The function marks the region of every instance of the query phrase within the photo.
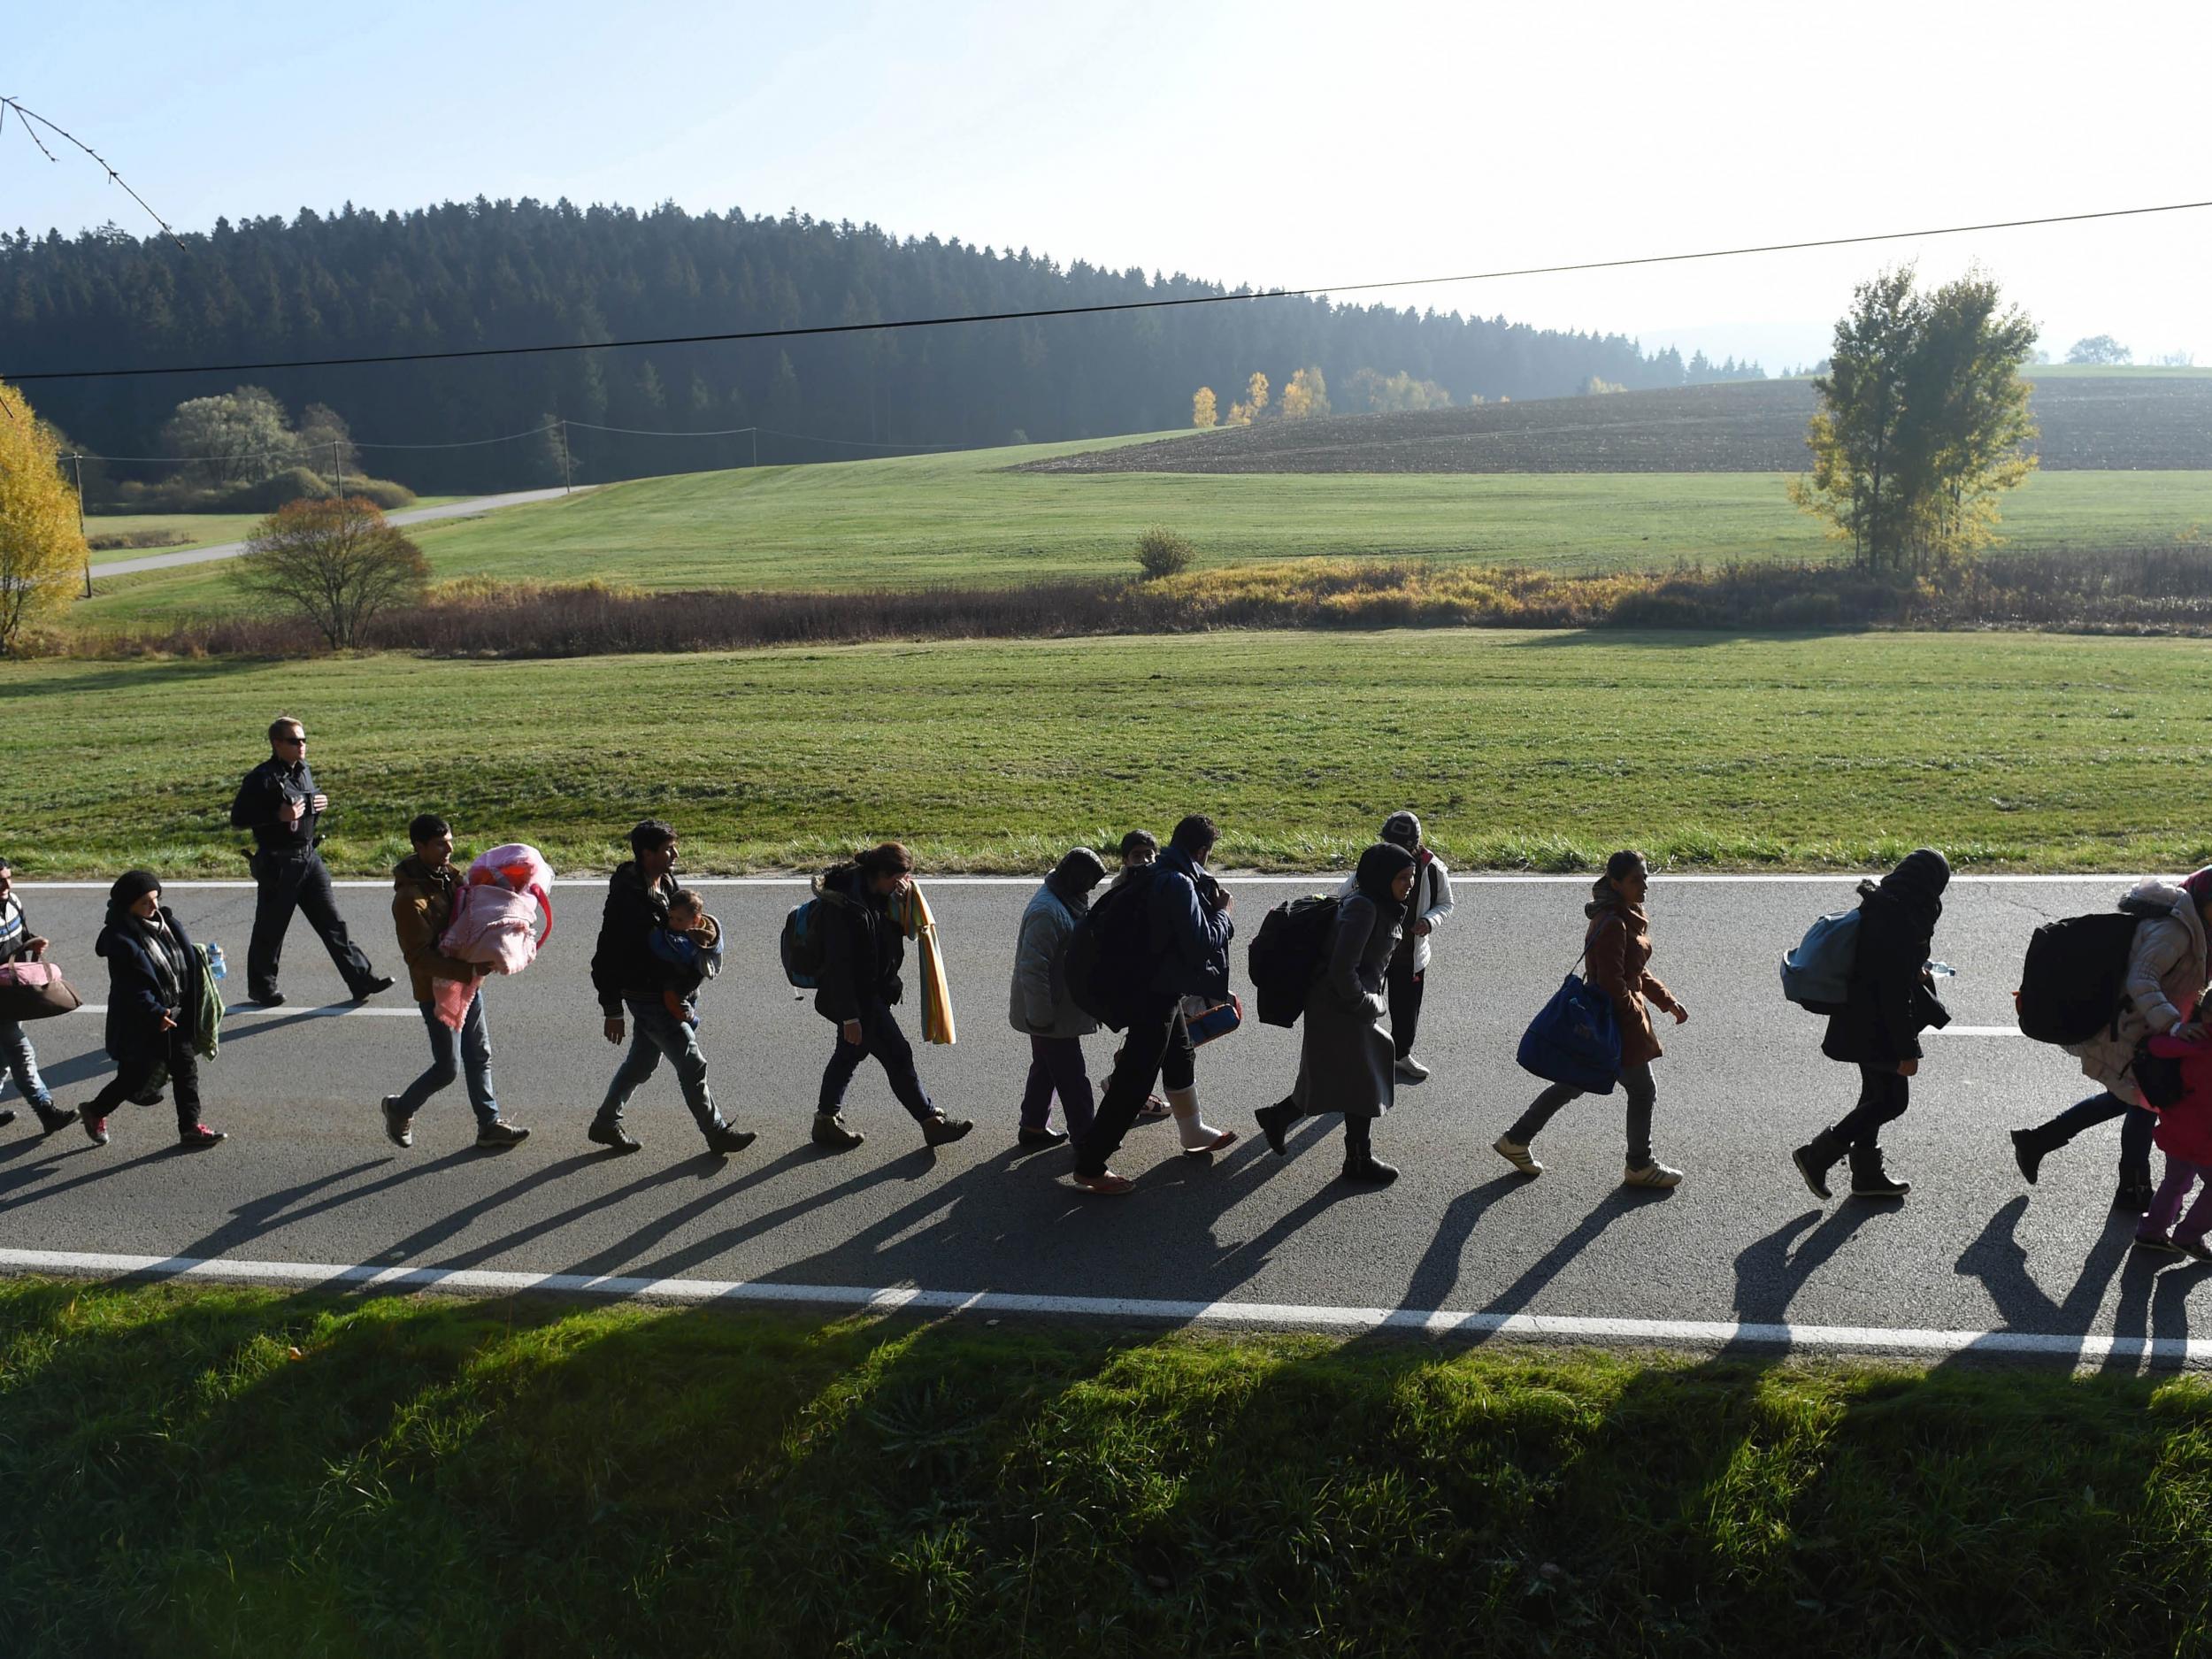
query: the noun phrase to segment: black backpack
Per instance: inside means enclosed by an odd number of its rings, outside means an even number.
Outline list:
[[[2064,918],[2039,926],[2031,936],[2016,1001],[2021,1033],[2034,1041],[2062,1045],[2079,1044],[2115,1027],[2124,998],[2125,975],[2136,931],[2145,917],[2122,910]]]
[[[1288,900],[1267,912],[1248,953],[1248,967],[1255,988],[1256,1017],[1261,1022],[1286,1028],[1294,1026],[1303,1011],[1310,986],[1321,969],[1340,903],[1336,897],[1311,895]]]
[[[1129,996],[1150,979],[1153,965],[1148,948],[1148,902],[1153,883],[1148,877],[1133,876],[1094,900],[1071,932],[1064,963],[1064,972],[1071,997],[1084,1012],[1115,1032],[1125,1029],[1130,1018]]]

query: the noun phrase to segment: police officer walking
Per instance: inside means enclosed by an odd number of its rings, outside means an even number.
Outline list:
[[[250,862],[258,890],[248,956],[249,995],[257,1004],[276,1007],[286,1001],[277,985],[281,946],[295,910],[302,911],[328,951],[355,1002],[390,987],[392,978],[378,975],[361,949],[352,942],[334,902],[330,876],[317,850],[319,818],[328,807],[307,763],[304,726],[293,717],[280,716],[268,728],[273,756],[246,776],[231,809],[232,827],[250,830],[257,844]]]

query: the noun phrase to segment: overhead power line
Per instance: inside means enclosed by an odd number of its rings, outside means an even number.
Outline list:
[[[59,161],[39,135],[36,128],[42,125],[95,161],[107,174],[111,181],[122,188],[158,226],[180,251],[188,251],[173,229],[104,157],[85,142],[46,117],[35,113],[12,96],[0,96],[0,113],[12,109],[29,139],[51,163]]]
[[[1033,320],[1404,288],[1690,262],[2212,209],[2212,201],[2196,201],[1951,226],[1465,273],[1456,274],[943,316],[613,340],[319,357],[87,370],[0,371],[0,380],[16,382],[223,373],[449,361],[603,350],[817,337],[1020,320]]]

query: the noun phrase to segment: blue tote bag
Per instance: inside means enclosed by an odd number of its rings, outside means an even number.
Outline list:
[[[1608,1095],[1614,1091],[1620,1069],[1622,1051],[1620,1031],[1609,995],[1571,969],[1560,988],[1530,1024],[1520,1041],[1516,1059],[1523,1069],[1548,1081],[1567,1085],[1589,1094]]]

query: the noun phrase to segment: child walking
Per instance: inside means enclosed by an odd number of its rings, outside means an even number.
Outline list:
[[[2165,1173],[2134,1236],[2137,1247],[2154,1253],[2185,1255],[2199,1261],[2212,1261],[2205,1237],[2212,1226],[2212,1043],[2185,1041],[2163,1034],[2149,1039],[2150,1052],[2155,1059],[2177,1062],[2181,1094],[2173,1103],[2159,1110],[2154,1143],[2166,1154]],[[2183,1205],[2200,1182],[2203,1187],[2184,1214]]]

